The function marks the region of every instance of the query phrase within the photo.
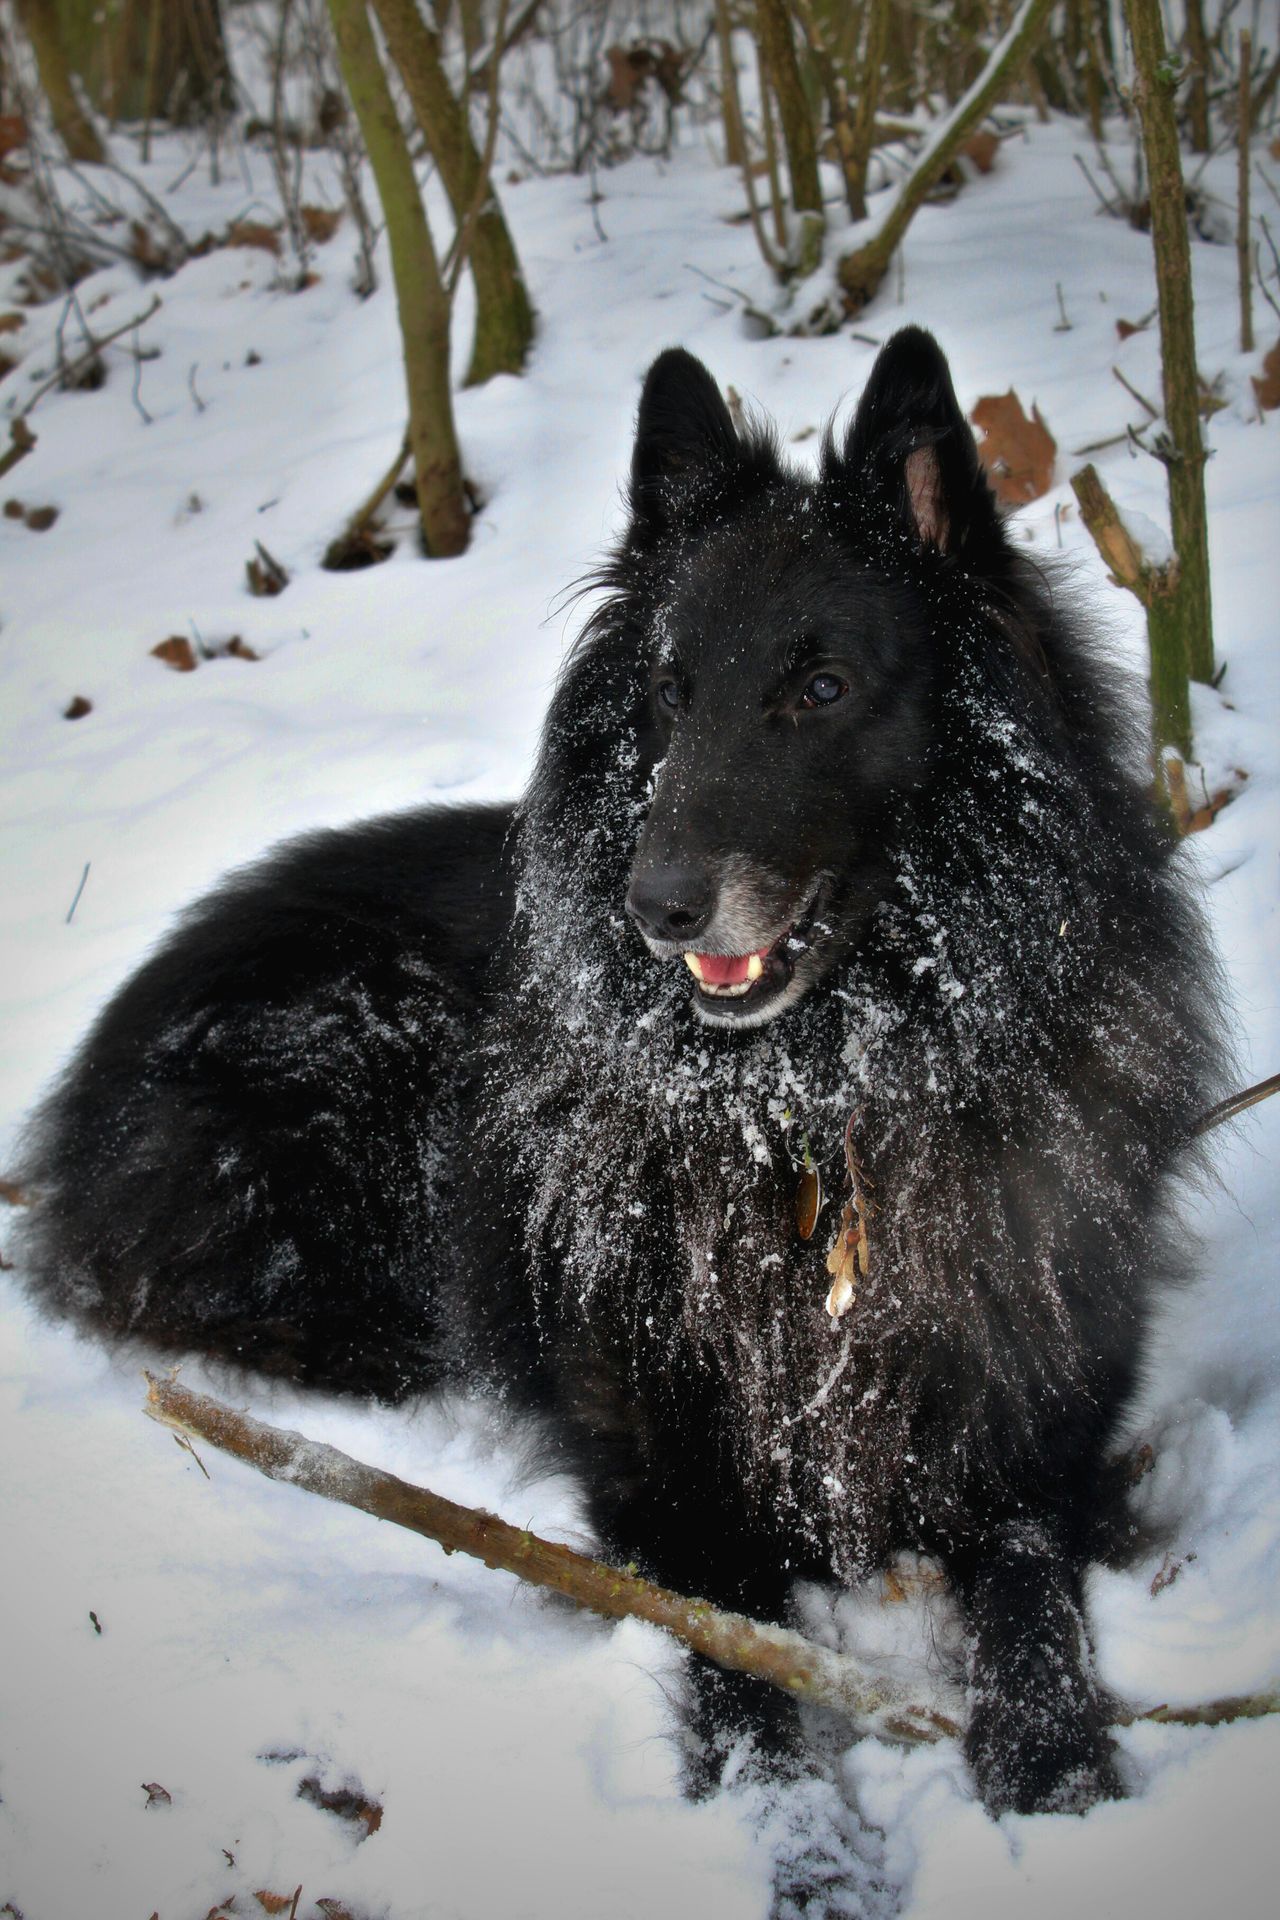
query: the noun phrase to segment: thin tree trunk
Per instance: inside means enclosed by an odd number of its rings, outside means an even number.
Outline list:
[[[1022,0],[1022,5],[970,89],[934,133],[892,206],[873,236],[859,248],[841,257],[836,272],[849,312],[857,314],[877,292],[900,241],[930,189],[944,173],[972,128],[1012,85],[1030,53],[1055,0]]]
[[[390,54],[402,78],[420,128],[438,168],[460,229],[469,230],[467,252],[476,292],[475,332],[467,385],[480,384],[500,372],[518,373],[523,366],[534,334],[534,313],[509,229],[473,138],[466,110],[453,95],[441,58],[438,36],[427,27],[413,0],[372,0]]]
[[[83,110],[76,95],[54,0],[17,0],[17,14],[35,57],[41,85],[53,119],[54,126],[71,160],[101,164],[107,157],[97,131]]]
[[[746,168],[750,163],[743,134],[732,46],[732,32],[724,0],[715,0],[716,33],[721,77],[721,105],[725,136],[725,159],[728,166]]]
[[[853,128],[853,144],[846,172],[851,213],[858,219],[866,218],[865,187],[870,154],[874,140],[876,111],[879,103],[882,71],[887,47],[891,0],[870,0],[866,36],[861,65],[861,82]]]
[[[1237,128],[1238,162],[1237,252],[1240,310],[1240,345],[1242,353],[1252,353],[1255,344],[1252,316],[1252,269],[1250,235],[1250,159],[1251,111],[1250,72],[1252,49],[1250,32],[1242,31],[1239,38],[1238,124]]]
[[[1202,0],[1186,0],[1186,44],[1190,67],[1190,77],[1187,100],[1191,148],[1198,153],[1209,153],[1210,146],[1208,74],[1209,56]]]
[[[758,30],[779,111],[788,165],[792,204],[797,224],[794,249],[800,274],[814,270],[820,258],[824,222],[814,129],[796,58],[790,14],[784,0],[757,0]]]
[[[411,158],[367,15],[365,0],[328,0],[340,67],[365,142],[386,224],[401,329],[417,497],[424,541],[430,557],[447,557],[464,552],[469,540],[469,517],[453,418],[449,373],[449,306]]]
[[[1124,0],[1135,62],[1133,90],[1147,163],[1160,328],[1164,405],[1169,444],[1160,452],[1168,473],[1172,537],[1181,575],[1175,601],[1191,678],[1208,683],[1215,677],[1204,473],[1206,457],[1201,436],[1194,330],[1192,275],[1184,187],[1174,105],[1176,78],[1167,59],[1159,0]]]

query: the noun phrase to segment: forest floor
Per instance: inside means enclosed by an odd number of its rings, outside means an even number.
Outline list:
[[[1102,213],[1074,160],[1087,138],[1059,119],[1003,142],[996,169],[916,220],[891,283],[850,335],[764,338],[743,311],[770,298],[732,173],[716,166],[702,137],[598,176],[524,177],[503,196],[541,319],[528,372],[457,396],[464,461],[484,503],[463,559],[425,564],[400,507],[392,559],[366,573],[324,572],[324,547],[389,462],[404,426],[394,304],[386,279],[366,303],[353,295],[350,223],[314,252],[312,285],[293,293],[262,246],[221,246],[151,284],[122,259],[80,283],[80,306],[101,333],[162,305],[107,353],[105,385],[45,396],[30,418],[39,445],[0,486],[20,507],[0,520],[0,1032],[0,1174],[27,1114],[99,1007],[186,902],[285,834],[422,802],[517,794],[576,612],[562,598],[616,531],[640,375],[660,346],[684,343],[742,396],[773,414],[797,461],[813,458],[827,417],[858,393],[880,340],[906,321],[932,327],[949,353],[962,404],[1013,387],[1059,443],[1052,489],[1017,514],[1017,538],[1063,561],[1126,660],[1142,669],[1142,617],[1106,575],[1076,517],[1067,475],[1091,456],[1123,506],[1165,524],[1163,469],[1123,443],[1084,455],[1146,416],[1112,369],[1160,405],[1156,328],[1120,335],[1155,305],[1149,239]],[[809,1783],[772,1797],[746,1784],[695,1806],[680,1798],[670,1704],[682,1658],[656,1631],[575,1616],[501,1576],[206,1453],[202,1466],[143,1416],[138,1358],[114,1359],[35,1317],[12,1272],[1,1273],[0,1911],[35,1920],[197,1920],[212,1909],[248,1915],[301,1886],[297,1915],[751,1920],[766,1913],[778,1859],[827,1857],[830,1914],[1179,1920],[1269,1914],[1280,1877],[1280,1719],[1209,1728],[1138,1726],[1120,1736],[1131,1798],[1079,1817],[986,1818],[953,1745],[911,1751],[858,1740]],[[1091,1578],[1101,1672],[1128,1701],[1187,1703],[1273,1686],[1280,1675],[1280,1099],[1219,1138],[1219,1184],[1189,1205],[1201,1279],[1166,1307],[1134,1432],[1155,1457],[1138,1499],[1170,1544],[1134,1569]],[[1197,238],[1193,246],[1200,366],[1224,403],[1206,429],[1219,690],[1196,689],[1195,719],[1206,790],[1239,789],[1187,854],[1202,883],[1239,1017],[1242,1081],[1280,1069],[1280,540],[1280,414],[1260,417],[1238,333],[1234,248]],[[235,1400],[407,1478],[560,1538],[582,1539],[573,1487],[530,1475],[519,1446],[467,1405],[366,1410],[241,1380]],[[810,1619],[928,1692],[952,1626],[927,1570],[906,1566],[858,1596],[809,1595]],[[162,138],[138,173],[188,235],[279,219],[267,156],[248,149],[218,184]],[[0,388],[0,423],[51,371],[62,301],[21,308],[20,363]],[[290,576],[277,597],[252,597],[244,571],[259,542]],[[307,198],[338,206],[337,181],[323,153],[308,158]],[[1229,233],[1234,161],[1227,156],[1203,180]],[[152,650],[174,636],[192,643],[195,671],[177,672]],[[464,295],[454,341],[461,371],[470,333]],[[0,1206],[0,1252],[12,1258],[12,1213]],[[14,302],[13,266],[0,269],[0,313]]]

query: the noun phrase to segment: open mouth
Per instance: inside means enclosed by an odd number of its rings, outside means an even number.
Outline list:
[[[684,951],[683,958],[697,984],[697,997],[703,1004],[712,1003],[726,1015],[746,1015],[777,997],[790,985],[798,960],[807,949],[817,906],[816,892],[799,918],[767,944],[742,955]]]

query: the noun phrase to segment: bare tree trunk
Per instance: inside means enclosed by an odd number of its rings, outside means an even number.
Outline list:
[[[814,270],[820,257],[824,223],[813,121],[801,81],[792,34],[791,19],[785,0],[757,0],[758,30],[779,111],[788,163],[792,207],[796,216],[795,252],[801,274]]]
[[[54,0],[71,70],[79,75],[95,104],[114,121],[166,119],[182,125],[231,107],[230,71],[218,0]]]
[[[372,0],[390,54],[404,82],[420,128],[439,170],[460,230],[468,232],[467,254],[476,290],[475,332],[467,385],[478,385],[500,372],[520,372],[534,334],[534,313],[511,236],[494,190],[474,142],[466,109],[454,96],[441,60],[438,36],[428,28],[413,0]]]
[[[1209,96],[1209,54],[1204,19],[1202,0],[1186,0],[1186,45],[1190,66],[1190,77],[1187,101],[1191,149],[1198,153],[1208,153],[1210,149]]]
[[[469,540],[469,517],[453,417],[449,373],[449,306],[412,162],[366,11],[365,0],[328,0],[340,66],[364,139],[383,210],[396,290],[405,365],[410,437],[423,539],[430,557],[448,557],[464,552]]]
[[[1237,256],[1240,310],[1240,345],[1242,353],[1252,353],[1255,344],[1252,316],[1252,269],[1250,235],[1250,165],[1251,107],[1250,74],[1252,51],[1251,34],[1243,29],[1239,37],[1239,72],[1237,137],[1238,157]]]
[[[847,169],[850,209],[856,219],[866,218],[865,190],[867,170],[874,137],[876,111],[879,103],[882,71],[887,47],[891,0],[869,0],[867,29],[861,64],[861,82],[853,130],[853,145]]]
[[[82,109],[74,89],[54,0],[17,0],[17,14],[34,54],[42,88],[56,129],[70,159],[79,162],[101,163],[107,157],[97,131]]]
[[[1192,274],[1184,186],[1174,106],[1175,77],[1167,58],[1159,0],[1124,0],[1135,62],[1133,90],[1147,163],[1160,327],[1164,405],[1169,440],[1159,453],[1167,468],[1173,545],[1179,562],[1180,580],[1174,600],[1191,678],[1212,682],[1214,662],[1204,470],[1206,458],[1201,435],[1194,329]]]
[[[971,129],[1010,87],[1026,61],[1055,0],[1024,0],[975,82],[935,132],[892,206],[871,239],[838,261],[837,275],[849,312],[857,314],[877,292],[900,241],[932,186],[944,173]]]
[[[725,159],[728,166],[746,168],[749,164],[749,156],[743,134],[732,46],[732,32],[724,0],[716,0],[715,9],[716,32],[721,78],[721,106],[725,137]]]

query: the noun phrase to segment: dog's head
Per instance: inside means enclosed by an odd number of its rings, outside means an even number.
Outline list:
[[[828,434],[817,479],[790,473],[765,429],[737,426],[704,366],[680,349],[661,354],[645,380],[631,474],[632,521],[621,559],[631,590],[631,635],[648,661],[638,725],[652,789],[629,875],[625,910],[656,960],[689,967],[692,1001],[701,1020],[718,1026],[759,1026],[795,1002],[855,945],[884,888],[890,817],[926,784],[939,751],[938,633],[957,580],[996,579],[1009,560],[996,511],[940,350],[928,333],[902,330],[882,349],[842,447]]]

